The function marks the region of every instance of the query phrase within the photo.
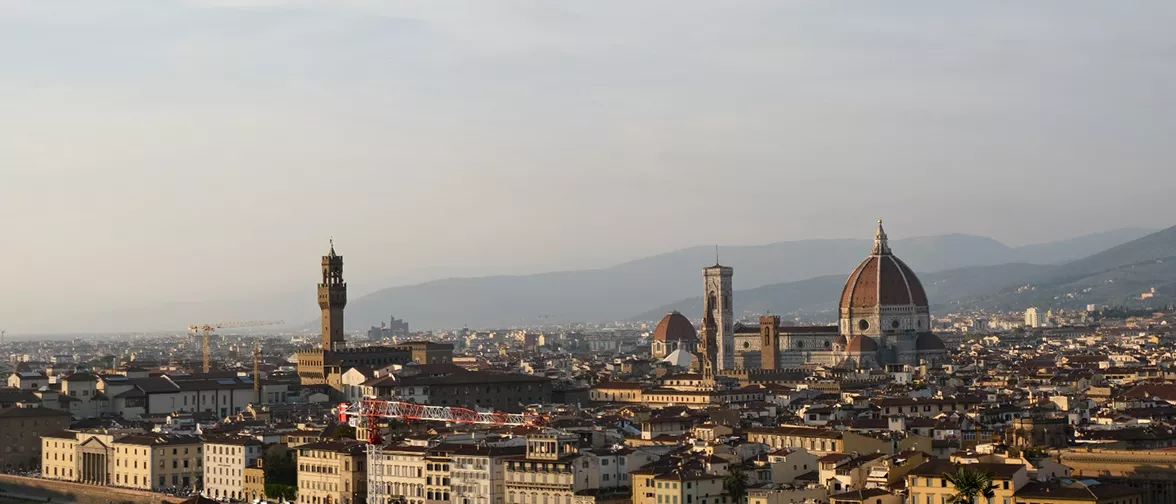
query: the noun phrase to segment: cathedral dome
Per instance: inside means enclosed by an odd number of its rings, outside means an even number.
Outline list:
[[[849,276],[842,292],[839,307],[842,332],[852,335],[859,334],[878,336],[885,332],[898,332],[925,331],[930,328],[929,305],[925,291],[914,271],[891,252],[887,243],[887,237],[879,220],[874,247],[871,253]]]
[[[850,275],[842,293],[841,302],[841,309],[852,308],[872,308],[877,306],[898,305],[928,306],[926,294],[917,276],[905,263],[892,254],[886,242],[886,237],[880,222],[874,250]]]
[[[945,345],[941,339],[936,335],[932,333],[921,333],[916,341],[916,350],[921,351],[942,350],[946,349]]]
[[[656,341],[695,341],[697,338],[697,331],[689,320],[683,315],[677,311],[673,311],[666,315],[660,322],[655,329],[653,339]]]
[[[867,336],[858,334],[848,344],[846,351],[848,353],[874,353],[878,351],[877,343],[871,338]]]

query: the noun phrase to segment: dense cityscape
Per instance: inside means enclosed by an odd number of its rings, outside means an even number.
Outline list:
[[[661,321],[413,332],[410,320],[395,319],[364,332],[344,331],[347,296],[342,257],[333,245],[321,259],[317,301],[322,313],[321,331],[267,332],[267,322],[205,323],[177,333],[47,340],[7,338],[0,346],[6,383],[0,390],[0,502],[245,502],[453,504],[941,504],[976,500],[998,504],[1158,504],[1176,502],[1176,312],[1091,306],[1084,310],[1025,309],[1005,312],[935,313],[915,270],[900,259],[879,220],[873,247],[845,281],[833,325],[798,325],[775,314],[740,315],[733,267],[701,264],[703,313],[670,312]]]

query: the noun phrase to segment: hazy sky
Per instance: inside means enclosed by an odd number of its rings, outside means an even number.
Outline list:
[[[1167,227],[1174,223],[1176,92],[1176,2],[1057,1],[1053,2],[705,1],[226,1],[2,0],[0,4],[0,306],[0,328],[31,331],[63,327],[76,314],[161,303],[291,291],[311,293],[329,236],[334,236],[356,294],[394,283],[457,275],[593,267],[690,245],[872,235],[874,219],[885,217],[891,237],[960,232],[992,236],[1015,246],[1125,226]]]

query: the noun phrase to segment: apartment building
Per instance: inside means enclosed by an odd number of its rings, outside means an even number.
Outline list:
[[[367,486],[370,494],[380,496],[379,501],[403,500],[407,504],[424,504],[425,496],[425,464],[424,457],[428,450],[427,446],[400,446],[387,448],[371,455]]]
[[[579,451],[580,436],[560,433],[527,436],[526,456],[510,458],[506,463],[506,504],[572,504],[573,495],[578,491],[593,488],[592,481],[599,480],[597,458],[582,456]]]
[[[655,500],[656,504],[717,504],[724,503],[728,500],[723,488],[723,476],[700,470],[676,469],[671,471],[660,474],[653,478]]]
[[[955,473],[960,465],[942,460],[933,460],[922,464],[907,474],[907,488],[911,497],[911,504],[940,504],[946,502],[955,494],[955,487],[943,477],[944,473]],[[994,496],[989,502],[996,504],[1016,504],[1015,492],[1030,482],[1026,465],[1020,464],[976,463],[966,465],[971,469],[988,472],[993,474]]]
[[[247,495],[246,486],[246,469],[257,461],[262,455],[262,443],[255,438],[231,437],[207,438],[204,443],[204,484],[203,493],[206,497],[217,499],[245,500]]]
[[[266,482],[263,464],[264,458],[259,458],[254,464],[246,467],[243,472],[244,476],[244,500],[250,502],[266,498],[265,486]]]
[[[322,441],[298,446],[298,502],[304,504],[358,504],[366,501],[366,460],[365,443],[357,441]]]
[[[115,439],[111,445],[114,463],[111,469],[112,476],[110,485],[150,491],[161,491],[166,489],[179,488],[200,487],[203,474],[203,442],[198,436],[186,435],[133,435]]]
[[[104,412],[109,410],[109,398],[98,390],[98,379],[95,375],[88,373],[75,373],[61,379],[61,396],[69,396],[70,412],[75,418],[97,418]]]
[[[445,445],[435,448],[435,452],[443,452],[451,459],[450,494],[452,504],[505,504],[506,496],[506,460],[525,456],[526,446],[495,447],[471,444],[461,445]]]
[[[896,451],[893,442],[847,431],[837,431],[821,428],[794,426],[783,426],[781,427],[747,429],[748,442],[765,444],[775,450],[786,448],[803,448],[809,452],[819,456],[837,453],[871,453],[875,452],[890,453]]]
[[[449,502],[451,497],[450,487],[451,479],[451,466],[448,454],[440,451],[431,450],[425,453],[425,486],[426,504],[445,504]]]
[[[11,407],[0,409],[0,470],[8,471],[15,470],[26,470],[42,466],[42,443],[41,436],[68,428],[71,420],[70,413],[61,410],[38,407]]]

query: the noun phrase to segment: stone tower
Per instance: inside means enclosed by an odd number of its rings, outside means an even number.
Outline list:
[[[343,258],[335,253],[332,240],[330,251],[328,255],[322,257],[322,282],[318,284],[318,303],[322,311],[322,350],[330,351],[340,349],[344,343],[344,309],[347,303],[347,287],[343,277]]]
[[[779,339],[780,317],[773,315],[760,317],[761,339],[761,368],[768,370],[775,370],[780,368]]]
[[[716,345],[717,324],[714,316],[715,310],[713,306],[714,299],[708,297],[704,311],[702,335],[700,339],[699,350],[701,364],[700,366],[704,383],[707,386],[713,388],[715,383]]]
[[[703,269],[706,296],[707,310],[712,313],[717,327],[716,342],[717,349],[716,356],[717,370],[723,370],[734,369],[735,365],[733,299],[732,286],[733,268],[719,265],[716,261],[716,265]]]

